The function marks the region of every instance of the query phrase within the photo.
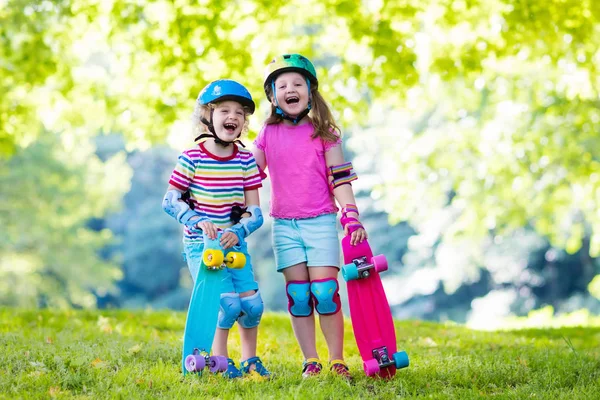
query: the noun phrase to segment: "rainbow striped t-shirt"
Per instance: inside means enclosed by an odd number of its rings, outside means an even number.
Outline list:
[[[235,143],[233,154],[227,157],[219,157],[209,152],[202,142],[194,147],[184,151],[179,157],[178,162],[171,175],[169,183],[184,192],[190,191],[195,210],[203,213],[219,228],[224,229],[232,226],[230,219],[231,210],[234,205],[244,206],[244,190],[259,189],[262,185],[261,180],[255,159],[251,152],[245,149],[240,149]],[[184,242],[193,241],[202,241],[202,236],[197,232],[190,231],[187,227],[184,227]]]

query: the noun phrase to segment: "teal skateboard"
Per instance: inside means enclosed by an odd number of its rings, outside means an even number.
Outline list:
[[[210,239],[204,234],[204,250],[201,257],[199,270],[197,275],[188,310],[183,342],[182,370],[184,374],[188,372],[200,372],[207,366],[212,373],[227,370],[227,357],[219,356],[210,356],[211,349],[218,319],[218,315],[222,290],[222,282],[227,273],[225,267],[232,268],[243,268],[247,260],[243,253],[223,249],[220,244],[221,232],[220,230],[216,239]]]

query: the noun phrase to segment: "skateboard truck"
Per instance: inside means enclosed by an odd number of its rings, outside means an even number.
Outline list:
[[[390,359],[388,355],[388,350],[386,346],[381,346],[383,347],[377,348],[372,350],[373,357],[378,361],[380,368],[384,368],[390,366],[395,365],[395,362]]]
[[[385,368],[392,367],[396,369],[404,368],[409,366],[409,362],[408,355],[403,351],[394,353],[391,358],[390,358],[387,346],[383,346],[372,350],[373,359],[363,361],[363,367],[368,377],[378,373]]]
[[[356,266],[359,277],[363,278],[367,278],[370,274],[369,270],[373,268],[375,264],[368,263],[366,257],[361,257],[361,258],[353,260],[353,262]]]
[[[346,264],[342,268],[342,275],[346,281],[368,278],[371,274],[373,270],[378,273],[382,272],[388,269],[388,265],[385,256],[381,255],[377,255],[369,258],[365,256],[354,258],[351,263]]]

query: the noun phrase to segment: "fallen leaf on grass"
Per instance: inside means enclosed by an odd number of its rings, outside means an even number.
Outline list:
[[[142,345],[141,344],[137,344],[128,349],[128,353],[131,354],[136,354],[141,351],[142,347]]]
[[[98,320],[97,324],[102,331],[106,333],[112,333],[113,329],[110,323],[110,318],[100,316]]]
[[[424,345],[430,347],[437,347],[437,344],[432,338],[428,337],[424,337],[426,338],[422,338],[421,340],[423,344]]]
[[[528,366],[527,361],[527,359],[524,359],[520,357],[519,356],[518,360],[520,364],[526,367]]]
[[[46,368],[45,364],[43,362],[33,361],[34,362],[30,362],[30,365],[37,369],[41,370],[45,370]]]
[[[98,368],[106,366],[106,362],[103,360],[99,358],[95,358],[91,363],[92,366]]]

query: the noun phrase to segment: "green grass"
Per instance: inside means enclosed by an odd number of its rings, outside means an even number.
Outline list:
[[[74,398],[80,399],[116,398],[137,399],[210,399],[214,398],[267,399],[296,398],[302,399],[393,398],[475,398],[600,399],[600,328],[573,328],[495,332],[472,331],[462,326],[413,321],[396,323],[399,347],[409,353],[412,366],[399,372],[394,379],[387,381],[365,377],[349,323],[346,319],[345,351],[354,379],[351,384],[328,374],[312,379],[303,380],[300,375],[301,354],[292,332],[288,316],[283,314],[266,314],[260,327],[259,355],[276,377],[267,383],[247,380],[228,381],[219,376],[207,374],[201,377],[189,375],[184,378],[180,371],[180,349],[186,314],[180,312],[134,311],[26,311],[0,308],[0,399]],[[239,336],[235,327],[230,339],[231,355],[239,362]],[[318,334],[320,356],[326,359],[327,353],[323,338]]]

